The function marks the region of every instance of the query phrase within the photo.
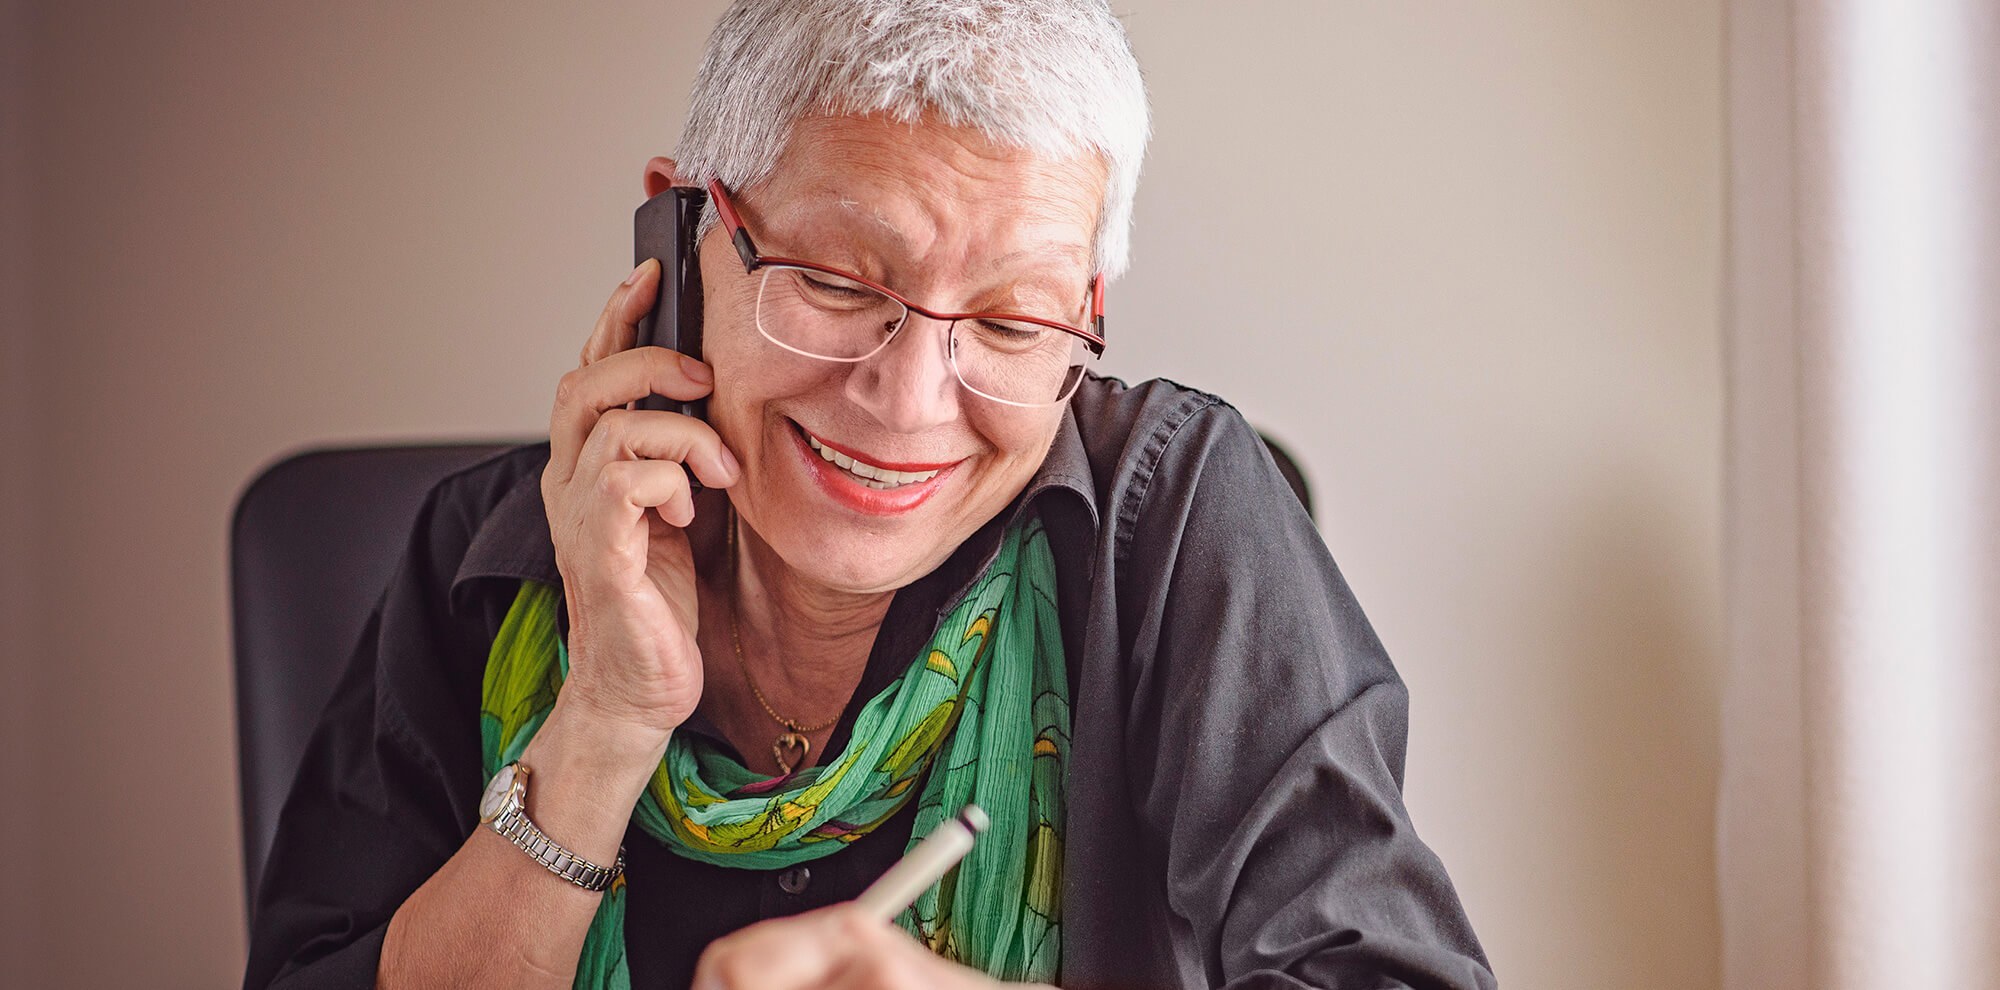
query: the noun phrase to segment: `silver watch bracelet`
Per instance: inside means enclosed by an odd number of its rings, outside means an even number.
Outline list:
[[[602,891],[608,888],[625,868],[625,853],[622,845],[614,864],[608,868],[596,865],[576,855],[551,839],[530,820],[523,809],[517,805],[492,820],[489,824],[493,830],[522,850],[552,873],[587,891]]]

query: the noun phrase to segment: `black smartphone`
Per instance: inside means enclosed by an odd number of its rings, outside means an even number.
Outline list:
[[[635,346],[663,346],[700,360],[702,356],[702,291],[694,238],[707,194],[699,188],[675,186],[644,202],[635,212],[635,266],[652,257],[660,262],[660,287],[652,310],[638,322]],[[635,408],[674,411],[705,421],[706,400],[679,402],[656,394],[638,401]]]

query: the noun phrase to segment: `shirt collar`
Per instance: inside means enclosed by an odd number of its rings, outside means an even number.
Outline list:
[[[476,578],[532,579],[552,583],[561,583],[540,486],[540,470],[524,473],[481,522],[453,579],[450,592],[455,600],[459,587]],[[978,563],[975,574],[998,548],[998,534],[1025,510],[1053,492],[1068,491],[1078,496],[1087,510],[1093,528],[1100,523],[1091,468],[1076,418],[1074,405],[1068,405],[1046,457],[1019,496],[991,522],[979,530],[968,542],[981,544],[972,554],[954,554],[954,560],[969,558]]]

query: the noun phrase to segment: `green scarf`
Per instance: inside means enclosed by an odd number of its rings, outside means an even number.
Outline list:
[[[902,675],[859,710],[846,748],[823,763],[780,778],[763,778],[694,736],[676,733],[633,813],[641,829],[679,855],[728,867],[774,870],[835,853],[892,817],[912,797],[915,781],[932,770],[920,793],[910,847],[966,803],[978,803],[992,822],[969,854],[898,918],[898,924],[939,954],[1006,981],[1053,981],[1060,959],[1060,893],[1070,708],[1049,541],[1038,518],[1026,513],[1004,533],[997,557]],[[551,583],[525,580],[494,641],[484,676],[481,721],[486,779],[519,756],[550,711],[570,664],[557,624],[559,588]],[[624,877],[604,894],[586,938],[574,986],[629,989],[624,937]]]

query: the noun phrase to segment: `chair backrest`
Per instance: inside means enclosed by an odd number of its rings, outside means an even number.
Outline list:
[[[278,817],[314,726],[356,644],[365,621],[401,558],[425,494],[444,476],[514,445],[504,442],[311,450],[291,455],[261,472],[238,497],[231,528],[231,578],[246,904],[253,904]]]

